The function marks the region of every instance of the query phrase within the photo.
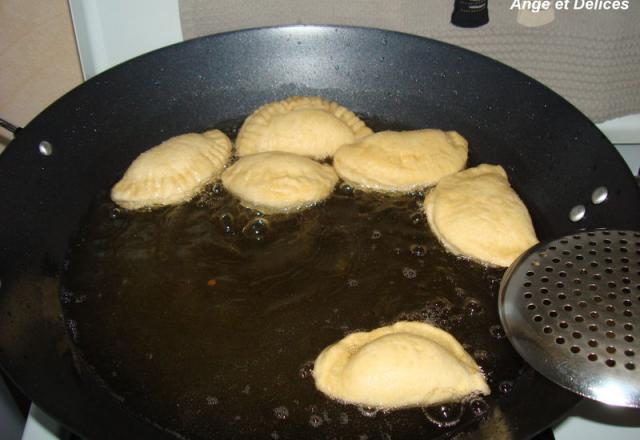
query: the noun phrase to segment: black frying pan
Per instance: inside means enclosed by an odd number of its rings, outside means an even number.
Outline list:
[[[459,130],[470,142],[470,163],[502,163],[531,213],[541,241],[580,228],[606,227],[636,230],[640,225],[640,198],[635,182],[620,156],[597,128],[566,101],[530,78],[485,57],[438,42],[392,32],[359,28],[303,26],[243,31],[202,38],[160,50],[112,69],[70,92],[31,122],[0,157],[0,204],[3,214],[0,243],[0,359],[4,370],[26,394],[57,419],[88,438],[171,438],[178,435],[170,418],[159,419],[152,413],[135,415],[128,402],[109,389],[109,378],[97,377],[66,333],[59,296],[60,276],[70,240],[98,195],[108,190],[138,153],[170,136],[189,131],[201,131],[224,121],[241,119],[263,103],[293,95],[318,95],[337,101],[361,114],[408,127],[428,126]],[[514,382],[513,391],[498,399],[500,411],[493,411],[481,421],[464,428],[473,436],[489,438],[526,438],[542,430],[573,406],[578,399],[524,367]],[[313,435],[352,438],[360,434],[347,425],[327,431],[291,430],[291,436]],[[209,433],[251,436],[265,434],[258,425],[237,430],[217,429],[214,419]],[[589,205],[591,191],[602,184],[609,188],[609,200],[601,206]],[[568,211],[579,202],[588,205],[586,218],[577,224],[569,222]],[[408,438],[425,432],[419,424],[396,432],[395,437]],[[43,156],[37,147],[44,139],[53,145],[53,155]],[[454,433],[442,428],[440,436]],[[369,438],[381,435],[374,429]]]

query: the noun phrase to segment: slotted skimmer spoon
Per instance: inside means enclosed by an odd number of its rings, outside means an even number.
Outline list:
[[[515,261],[505,274],[501,283],[499,301],[499,313],[505,332],[518,353],[537,371],[555,383],[583,396],[612,405],[630,407],[640,407],[640,238],[640,232],[619,230],[592,230],[578,233],[534,246]]]

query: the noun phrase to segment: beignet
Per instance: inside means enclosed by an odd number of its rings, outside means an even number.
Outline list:
[[[373,132],[354,113],[336,103],[317,97],[293,96],[281,101],[273,102],[262,106],[247,118],[240,129],[236,142],[236,152],[239,157],[260,152],[281,151],[307,156],[316,159],[323,159],[332,156],[339,146],[350,143]]]
[[[410,131],[384,131],[370,135],[355,143],[341,146],[335,153],[333,164],[340,177],[348,183],[363,190],[387,192],[408,192],[436,184],[440,178],[463,169],[467,161],[468,149],[468,142],[455,131],[445,131],[433,129],[423,129]]]
[[[424,206],[429,225],[434,233],[448,250],[457,255],[465,256],[483,263],[495,266],[507,267],[523,252],[538,242],[530,216],[525,205],[510,185],[505,170],[500,166],[482,164],[442,179],[434,189],[426,195]]]
[[[402,321],[389,326],[379,328],[369,332],[360,332],[351,334],[322,351],[315,362],[313,374],[317,388],[330,397],[344,402],[389,409],[415,406],[428,406],[436,404],[458,401],[471,394],[491,394],[477,363],[465,351],[457,340],[448,333],[426,323]]]
[[[242,157],[222,173],[222,184],[235,196],[240,199],[241,204],[247,207],[269,213],[297,211],[310,207],[328,197],[339,179],[331,165],[321,164],[307,157],[285,152],[265,152]]]
[[[190,200],[194,196],[205,186],[219,177],[231,156],[232,144],[228,137],[219,130],[211,130],[201,134],[189,133],[173,137],[142,153],[133,161],[120,180],[111,189],[111,198],[116,204],[127,209],[131,209],[176,204]]]

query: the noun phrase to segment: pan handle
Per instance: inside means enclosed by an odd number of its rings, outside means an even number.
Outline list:
[[[1,118],[0,119],[0,126],[4,128],[10,132],[15,136],[13,137],[17,136],[17,135],[22,128],[14,125],[7,121]]]

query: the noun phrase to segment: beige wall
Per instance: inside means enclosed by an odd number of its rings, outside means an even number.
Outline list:
[[[0,117],[22,127],[51,103],[82,81],[81,71],[77,53],[67,0],[0,0]],[[0,128],[0,150],[12,137],[8,132]]]

